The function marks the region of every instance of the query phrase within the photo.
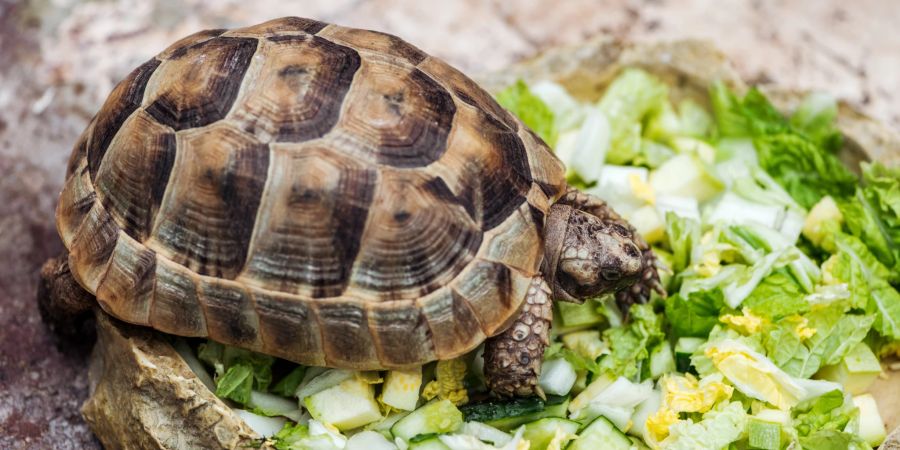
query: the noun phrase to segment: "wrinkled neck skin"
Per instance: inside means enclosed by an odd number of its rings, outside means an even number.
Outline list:
[[[552,206],[545,227],[545,256],[543,272],[553,292],[554,299],[578,303],[582,303],[587,299],[613,292],[636,283],[642,272],[642,259],[640,251],[633,241],[633,236],[621,233],[621,227],[605,223],[597,217],[567,205],[557,204]]]

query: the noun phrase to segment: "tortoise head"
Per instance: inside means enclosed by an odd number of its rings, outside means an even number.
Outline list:
[[[578,302],[628,287],[639,281],[645,269],[645,262],[633,232],[626,227],[614,221],[605,221],[584,211],[567,208],[565,226],[556,229],[563,230],[561,244],[552,249],[548,249],[548,255],[556,262],[553,287],[555,298]]]

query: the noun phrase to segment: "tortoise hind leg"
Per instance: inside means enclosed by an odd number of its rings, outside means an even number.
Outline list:
[[[550,288],[541,276],[537,276],[532,281],[519,316],[504,332],[489,339],[485,342],[484,359],[484,370],[488,388],[493,392],[502,396],[526,396],[535,395],[544,396],[537,384],[540,373],[544,350],[549,344],[549,333],[552,319],[551,292]]]
[[[49,259],[42,267],[40,276],[41,280],[38,288],[37,297],[39,309],[44,322],[60,337],[77,338],[89,337],[93,326],[85,326],[90,317],[90,310],[94,302],[94,296],[82,288],[72,276],[68,262],[68,254],[64,253],[58,257]]]

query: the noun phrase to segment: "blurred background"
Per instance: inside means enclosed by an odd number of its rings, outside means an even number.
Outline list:
[[[718,1],[714,0],[527,0],[523,1],[309,0],[296,1],[176,0],[0,0],[0,448],[99,449],[78,411],[88,389],[85,363],[88,346],[54,342],[40,321],[34,298],[40,264],[61,249],[53,223],[53,208],[71,146],[116,82],[136,66],[181,37],[201,29],[243,26],[282,16],[297,15],[350,26],[374,29],[396,34],[472,75],[496,70],[551,46],[573,44],[599,34],[625,40],[666,40],[690,37],[711,39],[727,54],[747,81],[791,88],[826,90],[896,128],[900,125],[900,11],[895,0]]]

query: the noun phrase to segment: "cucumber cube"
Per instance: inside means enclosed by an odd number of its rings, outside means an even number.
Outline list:
[[[460,427],[463,422],[463,415],[450,400],[439,400],[427,404],[414,411],[396,423],[391,429],[393,435],[407,441],[416,436],[420,435],[446,433],[453,431]]]
[[[668,342],[662,342],[662,343],[653,348],[650,353],[650,374],[653,379],[658,379],[661,375],[676,371],[676,365],[672,350]]]
[[[675,346],[675,356],[676,370],[683,373],[687,373],[691,367],[691,355],[706,341],[701,338],[683,337],[678,339]]]
[[[374,397],[374,391],[372,385],[354,377],[328,389],[324,390],[306,398],[304,402],[312,417],[324,423],[328,423],[341,430],[352,429],[381,419],[382,417],[379,407]]]
[[[416,368],[407,370],[393,370],[388,372],[383,385],[381,399],[383,403],[399,410],[411,411],[415,409],[419,398],[420,390],[422,383],[422,371],[420,366]]]
[[[860,342],[850,350],[838,364],[824,367],[817,373],[816,378],[834,381],[842,384],[849,393],[856,395],[865,393],[881,372],[881,366],[877,358],[868,346],[864,343]]]
[[[558,439],[560,444],[560,448],[564,447],[565,442],[574,438],[580,426],[578,422],[573,421],[561,418],[545,418],[526,424],[523,436],[530,444],[529,450],[546,450],[548,446],[554,439]]]
[[[599,324],[604,321],[604,316],[598,312],[598,307],[597,303],[591,300],[587,300],[583,304],[579,304],[567,302],[557,302],[556,304],[559,310],[561,320],[563,325],[568,328],[575,327],[585,327]]]
[[[753,417],[749,422],[748,428],[749,434],[749,446],[754,449],[771,450],[779,450],[781,447],[781,427],[779,424],[757,419]]]
[[[859,435],[875,448],[882,443],[886,436],[886,430],[884,422],[879,413],[877,405],[874,398],[869,393],[853,397],[853,403],[859,410]]]

